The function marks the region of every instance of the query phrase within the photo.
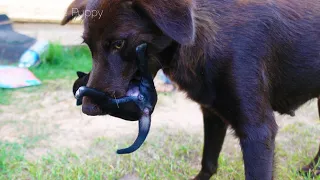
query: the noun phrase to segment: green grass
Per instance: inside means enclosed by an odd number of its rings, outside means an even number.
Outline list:
[[[10,100],[12,95],[12,90],[4,89],[0,89],[0,105],[8,105],[10,104]],[[1,109],[0,111],[1,113]]]
[[[129,145],[123,141],[115,141],[114,139],[100,138],[93,142],[88,151],[81,155],[72,152],[68,150],[57,150],[53,153],[49,153],[43,156],[36,161],[30,161],[26,159],[24,153],[28,150],[26,147],[29,141],[25,141],[22,145],[18,144],[4,143],[0,144],[2,157],[1,162],[0,179],[83,179],[118,179],[123,176],[130,173],[138,175],[142,179],[185,179],[196,174],[198,169],[190,160],[194,160],[194,163],[199,163],[199,155],[201,152],[201,148],[196,148],[201,146],[200,138],[191,136],[184,133],[168,134],[162,131],[160,136],[154,136],[150,138],[151,140],[146,142],[142,149],[133,154],[120,156],[115,154],[117,148]],[[221,159],[222,164],[229,163],[227,159]],[[188,141],[183,140],[187,135]],[[176,139],[183,141],[177,143]],[[127,138],[126,142],[131,142]]]
[[[42,62],[39,66],[30,68],[30,69],[35,75],[37,77],[44,83],[40,86],[47,86],[46,82],[49,80],[66,79],[70,80],[77,78],[76,71],[80,71],[89,72],[91,68],[91,54],[87,46],[83,46],[65,47],[57,43],[51,43],[48,48],[48,49],[41,57],[41,62]],[[36,87],[32,87],[17,89],[11,90],[13,89],[0,89],[0,105],[9,105],[11,102],[15,92],[23,92],[34,91],[42,88]]]
[[[0,142],[0,179],[15,179],[15,176],[20,174],[22,171],[25,164],[24,152],[23,148],[20,144],[14,143]]]
[[[160,131],[151,133],[146,142],[141,149],[134,153],[129,155],[116,155],[115,152],[118,148],[128,146],[132,139],[131,138],[111,139],[104,137],[97,138],[84,153],[75,153],[67,149],[56,149],[40,157],[36,160],[28,160],[25,155],[31,146],[27,145],[33,142],[26,138],[22,144],[4,142],[0,143],[0,179],[44,179],[48,180],[63,179],[69,180],[78,179],[88,179],[92,180],[105,179],[118,179],[128,174],[134,174],[142,179],[154,180],[163,179],[187,179],[196,175],[200,167],[202,141],[202,137],[198,135],[191,135],[186,132],[169,133],[164,130],[158,130]],[[242,160],[240,152],[231,155],[227,155],[222,152],[219,161],[220,166],[217,174],[212,179],[222,180],[237,179],[244,179],[244,173]],[[300,161],[298,157],[303,155],[301,151],[293,154],[286,153],[286,149],[280,146],[276,149],[278,153],[277,158],[286,159],[286,164],[277,165],[277,179],[290,180],[302,179],[311,180],[311,176],[301,177],[296,170],[296,164]],[[320,178],[313,178],[319,180]]]
[[[87,46],[65,47],[58,44],[50,44],[48,50],[41,56],[42,62],[38,67],[31,68],[31,70],[36,76],[42,80],[51,80],[65,78],[71,78],[76,77],[75,72],[79,70],[87,72],[91,70],[91,55],[89,50]]]

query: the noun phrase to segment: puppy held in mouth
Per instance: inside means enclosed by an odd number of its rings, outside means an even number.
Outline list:
[[[140,75],[138,79],[133,80],[130,84],[129,89],[124,97],[118,99],[110,97],[109,95],[93,88],[86,87],[87,80],[89,75],[81,72],[77,72],[79,79],[75,81],[73,89],[74,89],[80,86],[74,94],[77,100],[77,105],[81,105],[83,97],[90,97],[98,106],[100,111],[102,111],[101,114],[109,114],[113,116],[128,120],[139,120],[139,133],[137,138],[134,143],[130,147],[123,149],[117,151],[118,154],[125,154],[130,153],[135,151],[142,145],[146,138],[148,134],[150,128],[151,122],[151,114],[152,114],[157,101],[157,94],[154,85],[152,75],[149,73],[147,65],[148,64],[147,59],[145,56],[146,44],[142,44],[136,48],[137,54],[137,62],[138,70]]]

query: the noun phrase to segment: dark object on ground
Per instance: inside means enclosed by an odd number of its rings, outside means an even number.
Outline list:
[[[82,72],[77,73],[79,78],[74,85],[73,91],[77,100],[77,105],[81,105],[83,97],[87,96],[91,98],[105,111],[109,114],[113,116],[128,120],[139,120],[139,133],[137,138],[133,144],[129,147],[125,149],[121,149],[116,152],[119,154],[126,154],[131,153],[137,150],[143,143],[148,135],[151,123],[151,115],[153,111],[157,101],[157,94],[154,86],[152,77],[148,70],[148,61],[145,55],[146,48],[146,44],[143,44],[137,47],[137,64],[139,68],[139,73],[141,78],[138,83],[133,85],[132,90],[127,96],[117,99],[109,96],[105,93],[91,88],[85,87],[89,76]],[[82,86],[75,92],[77,86]]]
[[[161,68],[189,97],[200,105],[203,111],[204,129],[204,144],[202,164],[202,169],[194,179],[207,180],[217,171],[219,154],[222,146],[228,125],[233,128],[242,148],[246,180],[268,180],[275,179],[273,172],[274,160],[275,139],[278,129],[274,116],[274,111],[284,114],[291,114],[307,101],[320,96],[320,5],[319,0],[274,0],[270,1],[262,0],[173,0],[169,1],[157,0],[114,1],[106,0],[89,1],[85,11],[103,11],[102,17],[84,17],[84,42],[89,46],[93,56],[93,66],[87,86],[94,87],[103,92],[121,97],[125,94],[130,82],[135,76],[136,66],[132,62],[132,52],[137,43],[148,42],[148,56],[151,61],[149,69],[153,74]],[[84,98],[82,111],[89,115],[97,115],[102,114],[97,105],[89,98]],[[73,13],[69,10],[67,16]]]
[[[6,30],[11,31],[13,31],[12,24],[12,23],[9,18],[9,17],[4,14],[0,14],[0,30],[2,31]]]
[[[21,55],[31,47],[36,41],[36,39],[27,36],[14,31],[11,24],[10,20],[6,15],[2,14],[0,16],[0,64],[10,65],[13,64],[18,64],[20,59]]]

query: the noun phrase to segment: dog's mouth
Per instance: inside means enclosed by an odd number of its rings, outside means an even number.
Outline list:
[[[134,121],[139,119],[135,116],[131,115],[133,117],[129,117],[129,115],[133,113],[128,112],[124,115],[123,112],[119,112],[115,109],[110,109],[110,107],[106,106],[106,102],[108,99],[112,99],[116,100],[122,98],[124,98],[122,97],[117,97],[110,95],[107,93],[104,94],[105,97],[99,96],[99,98],[95,98],[95,96],[91,97],[90,95],[84,95],[88,93],[84,93],[83,97],[76,97],[77,99],[77,105],[82,105],[82,112],[87,115],[92,116],[98,116],[105,115],[109,114],[116,117],[119,117],[126,120],[130,120]],[[126,93],[124,97],[131,97],[138,97],[139,93],[140,93],[139,88],[141,77],[138,71],[129,83]],[[131,111],[136,112],[138,108],[135,108],[132,104],[131,109]],[[127,110],[130,111],[129,104]]]

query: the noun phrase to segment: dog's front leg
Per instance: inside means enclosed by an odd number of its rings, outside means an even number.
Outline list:
[[[193,179],[198,180],[209,180],[211,176],[215,173],[216,173],[218,166],[218,158],[223,144],[227,129],[227,126],[223,120],[215,114],[209,110],[205,108],[202,108],[204,127],[204,145],[203,149],[202,166],[201,170],[198,175]]]
[[[273,178],[274,148],[275,150],[275,129],[271,127],[276,123],[272,120],[274,122],[267,122],[262,124],[256,125],[247,124],[243,126],[243,130],[245,133],[245,137],[240,138],[240,143],[242,150],[245,169],[245,174],[246,180],[272,180]]]
[[[255,33],[249,36],[238,35],[234,37],[233,47],[234,49],[234,56],[231,62],[229,76],[232,80],[229,85],[230,89],[230,96],[232,100],[229,104],[233,113],[229,113],[232,118],[229,118],[236,133],[240,140],[241,149],[243,154],[245,173],[246,180],[270,180],[274,178],[273,170],[274,160],[275,138],[278,128],[275,120],[273,111],[270,100],[271,91],[270,86],[270,76],[271,72],[266,57],[272,51],[269,47],[269,41],[268,37],[263,35],[270,33],[267,28],[257,28]],[[241,31],[246,32],[248,26],[243,26]]]
[[[254,85],[258,85],[259,79],[257,78],[250,81],[242,81],[241,87],[239,89],[237,99],[233,100],[237,108],[234,108],[236,112],[235,114],[233,126],[237,135],[240,139],[240,143],[243,155],[246,180],[269,180],[273,179],[274,150],[275,148],[275,138],[277,131],[277,124],[276,124],[273,111],[268,101],[268,96],[264,95],[263,91],[259,91],[262,87],[258,88]]]
[[[250,93],[252,96],[245,95],[239,96],[240,102],[235,100],[235,104],[240,105],[236,117],[235,116],[236,122],[233,126],[235,130],[237,135],[240,139],[241,151],[242,149],[246,180],[272,180],[274,176],[273,171],[274,161],[275,138],[277,131],[277,125],[275,120],[273,111],[267,101],[267,97],[254,95],[257,91],[254,87]]]
[[[257,88],[256,86],[260,80],[256,77],[248,81],[241,81],[237,97],[234,101],[235,106],[234,108],[236,113],[234,117],[233,126],[239,139],[243,156],[246,180],[273,180],[274,151],[275,147],[275,138],[277,131],[277,125],[275,121],[274,114],[270,104],[268,101],[268,96],[264,96],[264,91],[259,91],[263,88]]]

